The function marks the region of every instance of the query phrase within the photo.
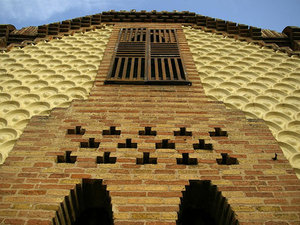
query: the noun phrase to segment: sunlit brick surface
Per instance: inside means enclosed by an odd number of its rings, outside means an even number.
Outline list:
[[[180,24],[116,23],[106,48],[92,89],[88,99],[73,101],[69,108],[52,110],[49,117],[34,116],[31,120],[3,165],[0,166],[0,223],[28,225],[37,224],[51,224],[52,219],[57,217],[57,211],[61,211],[62,203],[76,184],[80,184],[83,178],[102,179],[110,194],[115,225],[175,225],[182,194],[191,179],[200,180],[211,180],[212,184],[217,186],[232,207],[241,225],[253,224],[258,225],[284,224],[297,225],[299,220],[299,191],[300,183],[273,136],[264,121],[257,119],[247,119],[242,111],[234,109],[227,109],[221,101],[213,101],[205,95],[200,78]],[[104,85],[111,64],[112,54],[117,42],[119,27],[133,27],[176,28],[180,45],[180,49],[189,81],[193,82],[192,86],[116,85]],[[219,165],[216,160],[221,158],[221,153],[227,153],[231,158],[237,158],[238,164],[230,165]],[[141,164],[136,161],[144,156],[144,152],[149,153],[149,158],[157,158],[157,164]],[[199,139],[205,140],[205,144],[212,144],[213,150],[193,149],[194,144],[199,144]],[[183,153],[188,154],[190,159],[196,159],[197,165],[192,160],[192,165],[178,164],[176,159],[183,159]],[[98,157],[104,157],[106,152],[110,152],[109,157],[116,157],[116,163],[101,163]],[[227,136],[214,136],[215,127],[227,132]],[[151,127],[151,131],[156,131],[156,135],[142,135],[146,127]],[[78,125],[86,132],[71,133],[67,131],[76,129]],[[109,135],[110,126],[121,132]],[[186,128],[187,135],[179,136],[181,128]],[[166,138],[170,144],[169,148],[163,147]],[[100,142],[99,147],[91,147]],[[276,152],[277,160],[273,159]]]

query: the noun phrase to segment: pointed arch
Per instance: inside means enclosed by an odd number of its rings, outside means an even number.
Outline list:
[[[227,201],[225,197],[224,198],[219,190],[218,192],[217,186],[211,184],[211,181],[207,180],[199,181],[201,180],[190,180],[190,184],[186,186],[186,190],[182,192],[181,202],[178,215],[177,225],[238,225],[239,223],[235,216],[233,211]]]
[[[60,205],[59,209],[57,210],[55,218],[53,218],[53,225],[91,225],[95,224],[104,225],[113,225],[113,214],[112,209],[111,200],[109,196],[109,192],[106,190],[106,186],[102,184],[102,180],[98,179],[83,179],[81,184],[77,184],[75,188],[71,190],[69,195],[64,197],[64,201]]]

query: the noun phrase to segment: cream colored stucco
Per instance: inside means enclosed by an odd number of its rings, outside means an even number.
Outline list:
[[[295,170],[298,177],[300,178],[300,58],[295,56],[289,57],[287,54],[263,47],[250,43],[240,41],[230,38],[196,29],[189,27],[183,27],[198,71],[206,93],[214,100],[223,101],[227,107],[242,110],[248,118],[259,118],[264,119],[281,147],[286,157]]]
[[[72,36],[68,36],[47,42],[40,42],[36,45],[28,46],[24,48],[13,48],[9,53],[0,53],[0,164],[3,163],[8,154],[23,131],[32,116],[37,115],[43,115],[47,116],[54,107],[67,107],[73,99],[83,99],[87,97],[93,84],[96,74],[112,29],[111,27],[105,27],[84,33],[76,33]]]
[[[196,29],[189,27],[184,27],[185,34],[200,76],[206,93],[214,100],[223,101],[227,107],[243,110],[247,118],[257,118],[264,119],[278,142],[284,154],[296,171],[298,177],[300,178],[300,58],[295,56],[291,57],[284,53],[275,51],[264,47],[262,48],[255,44],[240,41],[230,38]]]

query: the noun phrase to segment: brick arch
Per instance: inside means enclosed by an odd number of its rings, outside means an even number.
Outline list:
[[[235,218],[235,214],[231,207],[227,202],[226,198],[222,196],[221,192],[218,190],[216,185],[212,185],[210,180],[190,180],[190,184],[186,186],[186,190],[182,192],[181,202],[178,215],[177,225],[200,225],[204,224],[217,225],[238,225],[239,223],[237,219]]]
[[[109,193],[106,189],[106,185],[102,185],[102,180],[98,179],[83,179],[81,184],[77,184],[75,188],[71,190],[69,195],[64,197],[64,201],[60,205],[53,220],[53,225],[90,225],[94,224],[113,225],[113,215],[111,201]]]

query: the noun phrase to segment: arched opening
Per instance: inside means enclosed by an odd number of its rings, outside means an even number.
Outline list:
[[[113,216],[111,203],[108,191],[106,190],[106,186],[102,184],[102,180],[94,179],[83,179],[81,184],[77,184],[75,189],[71,190],[69,195],[65,197],[64,202],[60,206],[59,210],[57,210],[55,218],[53,218],[53,224],[56,225],[113,225]]]
[[[190,185],[186,186],[186,190],[182,192],[184,197],[181,197],[181,202],[179,211],[178,216],[177,225],[238,225],[239,223],[235,216],[233,211],[227,201],[222,195],[215,185],[211,185],[210,181],[191,180]]]

